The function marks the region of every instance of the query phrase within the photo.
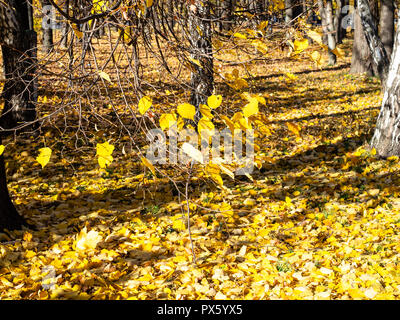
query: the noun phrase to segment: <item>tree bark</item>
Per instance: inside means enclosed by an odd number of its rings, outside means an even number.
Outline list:
[[[7,10],[0,11],[0,29],[4,29],[4,34],[3,39],[4,45],[1,46],[3,59],[4,74],[6,79],[1,96],[4,100],[4,106],[2,114],[0,118],[0,126],[4,129],[15,129],[18,125],[35,119],[36,113],[34,104],[37,100],[37,91],[35,75],[36,61],[36,33],[29,29],[29,17],[28,3],[22,0],[8,0]],[[9,8],[16,8],[14,10]]]
[[[28,2],[21,0],[7,0],[4,2],[0,2],[0,40],[2,52],[4,72],[6,80],[1,96],[4,100],[4,106],[0,120],[0,126],[4,129],[14,129],[21,123],[34,120],[36,115],[34,104],[37,98],[36,85],[34,76],[36,61],[36,54],[34,49],[36,46],[36,35],[30,25],[30,11]],[[23,218],[18,214],[12,202],[7,189],[6,175],[3,156],[0,156],[0,230],[20,228],[25,222]],[[6,134],[4,130],[0,135],[0,144],[2,135]]]
[[[285,0],[285,22],[286,24],[290,24],[294,17],[293,14],[292,0]]]
[[[377,22],[377,11],[376,2],[371,0],[357,0],[357,8],[354,14],[354,23],[355,29],[354,34],[353,53],[350,73],[357,74],[365,73],[371,76],[379,76],[381,79],[386,74],[389,63],[386,53],[378,35]]]
[[[233,25],[233,13],[235,2],[234,0],[226,0],[221,3],[222,8],[221,10],[222,12],[220,24],[220,30],[231,30]]]
[[[378,30],[375,21],[376,21],[371,13],[370,6],[367,0],[357,0],[357,10],[361,24],[365,40],[369,48],[368,52],[373,62],[373,64],[376,69],[376,73],[380,78],[383,85],[387,82],[385,80],[388,72],[389,64],[389,59],[386,53],[386,51],[382,42],[378,35]],[[359,56],[362,53],[356,51]]]
[[[68,36],[69,26],[68,22],[63,22],[61,30],[61,48],[66,49],[68,46]],[[69,0],[66,0],[64,4],[63,10],[69,15]]]
[[[384,95],[380,112],[378,117],[374,134],[371,143],[371,147],[374,147],[379,155],[383,157],[396,156],[400,156],[400,94],[399,90],[400,86],[400,32],[398,24],[394,43],[393,52],[385,86]]]
[[[329,65],[335,65],[337,61],[337,58],[333,51],[336,47],[335,29],[334,25],[333,16],[333,11],[332,0],[327,0],[325,4],[323,0],[318,0],[318,5],[322,22],[322,28],[324,35],[325,40],[326,38],[326,43],[328,47]]]
[[[295,18],[297,18],[302,12],[303,7],[299,0],[285,0],[285,23],[288,24],[292,24]]]
[[[334,22],[335,32],[336,42],[337,44],[341,44],[344,37],[345,30],[342,26],[342,23],[344,15],[342,10],[344,6],[345,1],[343,0],[337,0],[336,3],[336,9]]]
[[[198,108],[200,104],[206,104],[208,96],[212,95],[214,86],[213,69],[212,40],[211,17],[210,5],[209,1],[205,1],[195,0],[189,9],[189,17],[188,21],[189,27],[189,39],[191,50],[190,54],[192,59],[199,61],[200,65],[192,63],[193,70],[191,73],[191,96],[190,103],[196,107],[197,111],[195,120],[199,119],[200,115]]]
[[[394,11],[395,9],[393,0],[381,0],[380,23],[380,30],[379,34],[386,51],[389,60],[392,53],[393,46],[394,40],[394,30],[395,32],[394,23]]]
[[[25,220],[19,214],[14,206],[10,197],[7,184],[5,167],[4,158],[2,154],[0,157],[0,231],[3,231],[5,229],[9,230],[20,229],[23,225],[28,226]],[[0,142],[1,144],[1,137]]]

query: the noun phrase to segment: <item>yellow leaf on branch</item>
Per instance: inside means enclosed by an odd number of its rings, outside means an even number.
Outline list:
[[[177,122],[177,119],[176,114],[170,113],[166,114],[162,114],[159,121],[161,129],[163,130],[168,129],[172,126]]]
[[[222,96],[220,95],[210,95],[212,96],[208,97],[207,102],[208,106],[212,109],[216,109],[217,108],[221,105],[222,101]]]
[[[178,104],[177,111],[178,113],[182,118],[194,120],[194,115],[195,117],[196,110],[194,106],[188,103],[184,103],[179,105]]]
[[[212,119],[213,117],[213,115],[212,115],[210,107],[206,105],[202,104],[200,104],[199,109],[204,118]]]
[[[254,98],[251,98],[250,102],[243,108],[243,115],[247,118],[258,113],[259,112],[258,103],[258,99]]]
[[[156,172],[154,167],[152,163],[146,158],[145,157],[141,157],[141,160],[144,165],[152,172],[154,176],[156,176]]]
[[[148,109],[152,106],[152,100],[151,98],[147,96],[143,96],[140,100],[138,104],[138,109],[141,114],[144,115]]]

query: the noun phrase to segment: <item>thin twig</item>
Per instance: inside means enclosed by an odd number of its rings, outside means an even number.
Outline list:
[[[191,247],[193,258],[193,263],[196,264],[196,254],[195,256],[193,241],[191,233],[190,224],[190,202],[188,192],[188,187],[190,182],[193,165],[193,163],[191,160],[190,164],[190,168],[188,172],[188,177],[186,182],[185,191],[186,202],[187,210],[187,225],[189,237],[191,245]]]

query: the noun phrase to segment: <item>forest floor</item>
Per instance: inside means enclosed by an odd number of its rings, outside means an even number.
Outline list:
[[[10,192],[19,212],[39,229],[1,233],[0,256],[0,299],[398,299],[400,295],[400,193],[399,160],[396,156],[386,160],[379,160],[368,147],[382,98],[379,80],[370,77],[349,75],[350,45],[347,40],[344,46],[346,55],[335,67],[316,68],[311,61],[287,59],[284,52],[272,51],[270,63],[257,63],[251,66],[251,91],[265,98],[267,104],[259,106],[267,127],[259,137],[257,155],[263,165],[250,176],[232,179],[224,174],[224,187],[198,179],[190,184],[190,228],[196,260],[194,265],[188,230],[183,222],[186,218],[186,201],[175,193],[174,186],[165,179],[143,172],[143,165],[138,158],[123,150],[123,138],[115,143],[114,160],[106,171],[100,170],[95,157],[95,147],[76,154],[72,145],[63,149],[54,148],[51,160],[43,169],[35,160],[40,147],[64,143],[51,127],[42,127],[44,137],[4,141]],[[246,102],[219,83],[217,78],[217,92],[225,97],[222,106],[243,106]],[[287,123],[294,124],[301,130],[297,133]]]

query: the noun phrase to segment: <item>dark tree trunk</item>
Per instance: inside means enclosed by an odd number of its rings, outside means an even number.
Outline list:
[[[33,121],[36,115],[34,103],[37,101],[37,89],[35,76],[36,60],[36,33],[30,29],[28,3],[22,0],[8,0],[8,8],[0,13],[0,28],[4,31],[2,50],[4,74],[6,81],[1,96],[4,100],[4,106],[2,114],[0,118],[0,126],[4,129],[14,129],[19,125],[29,121]],[[14,6],[15,10],[9,9]]]
[[[4,106],[2,114],[0,118],[0,126],[4,129],[15,129],[19,125],[35,119],[35,110],[34,103],[37,99],[36,84],[34,77],[36,61],[36,53],[34,49],[36,46],[36,35],[30,25],[30,7],[28,2],[21,0],[6,0],[6,2],[0,3],[0,42],[2,50],[4,72],[6,81],[1,96],[4,100]],[[19,216],[10,198],[7,187],[3,156],[0,156],[0,229],[13,229],[21,227],[24,223],[23,217]]]
[[[209,1],[205,1],[195,0],[193,5],[190,6],[189,15],[189,38],[191,49],[191,58],[200,62],[200,66],[194,63],[192,65],[195,70],[191,72],[191,96],[190,103],[198,109],[199,105],[207,103],[207,99],[213,92],[214,81],[213,76],[212,36],[210,4]],[[199,112],[197,112],[196,119],[198,120],[199,116]]]
[[[175,26],[175,16],[174,5],[174,1],[172,0],[168,0],[167,3],[167,11],[168,17],[167,19],[169,26],[170,29],[173,30]]]
[[[249,2],[248,4],[250,13],[254,16],[253,20],[254,24],[253,27],[257,27],[257,26],[263,19],[264,5],[263,1],[259,0],[249,0]]]
[[[221,12],[222,10],[220,25],[220,30],[231,30],[233,25],[233,15],[235,0],[224,0],[221,5],[222,7]]]
[[[336,9],[334,22],[335,30],[336,44],[341,44],[344,37],[345,31],[346,30],[342,27],[342,23],[344,15],[343,10],[342,10],[345,4],[345,0],[337,0],[336,3]]]
[[[285,0],[285,23],[288,24],[292,24],[295,18],[296,19],[302,12],[303,7],[299,0]]]
[[[18,229],[27,224],[23,218],[19,215],[11,200],[8,189],[6,178],[6,174],[4,161],[3,154],[0,157],[0,231],[6,229],[11,230]],[[1,144],[1,137],[0,142]]]
[[[377,120],[376,127],[371,143],[371,147],[374,147],[379,155],[383,157],[394,156],[392,155],[400,156],[400,94],[399,90],[400,86],[400,30],[398,24],[394,43],[393,52],[385,86],[384,95],[380,112]]]
[[[380,32],[379,34],[386,51],[389,60],[392,53],[393,46],[394,40],[394,30],[395,32],[394,23],[394,0],[381,0],[380,23]]]
[[[64,22],[63,24],[62,22],[61,33],[61,47],[65,49],[68,47],[68,36],[69,26],[68,22]],[[69,16],[69,0],[66,0],[64,4],[63,11],[67,13]]]

